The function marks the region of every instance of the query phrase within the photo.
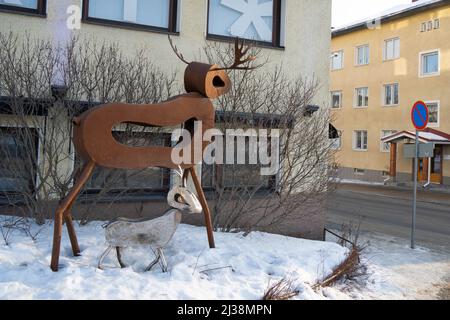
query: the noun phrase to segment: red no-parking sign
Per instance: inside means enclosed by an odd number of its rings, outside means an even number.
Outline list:
[[[411,119],[416,129],[420,131],[424,130],[428,125],[429,119],[429,110],[426,104],[422,101],[417,101],[414,105],[411,111]]]

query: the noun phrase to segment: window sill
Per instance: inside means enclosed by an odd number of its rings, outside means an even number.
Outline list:
[[[367,106],[353,106],[353,109],[362,109],[362,110],[370,108]]]
[[[356,64],[353,66],[358,67],[364,67],[369,66],[370,63],[365,63],[367,64]]]
[[[358,152],[368,152],[368,149],[353,149],[353,151]]]
[[[332,107],[329,109],[334,110],[340,110],[343,108],[341,107]]]
[[[344,68],[335,69],[331,69],[330,67],[330,71],[332,72],[335,72],[344,70]]]
[[[427,78],[440,76],[440,72],[436,72],[438,73],[423,74],[419,74],[419,78]]]
[[[387,108],[398,107],[401,105],[399,104],[395,104],[387,105],[386,104],[382,105],[383,108]]]
[[[383,59],[383,62],[389,62],[393,61],[398,60],[401,58],[399,57],[395,57],[397,58],[387,59]]]
[[[246,39],[242,39],[249,42],[249,44],[253,44],[257,47],[269,49],[271,49],[283,51],[285,50],[285,46],[278,46],[271,43],[259,41],[254,41]],[[211,41],[215,41],[228,43],[232,43],[234,42],[236,38],[234,37],[223,36],[217,35],[207,34],[206,36],[206,40]]]
[[[32,17],[43,18],[47,18],[47,14],[45,13],[40,13],[36,10],[23,8],[11,8],[4,6],[0,5],[0,13],[6,13],[23,15]]]
[[[95,18],[82,18],[82,22],[86,24],[99,25],[99,26],[110,27],[118,28],[127,30],[140,31],[158,33],[160,34],[179,35],[179,32],[174,32],[164,28],[144,25],[124,22]]]

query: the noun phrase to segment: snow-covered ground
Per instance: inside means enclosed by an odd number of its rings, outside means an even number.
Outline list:
[[[348,283],[325,289],[323,294],[335,299],[418,299],[438,299],[440,291],[450,284],[450,247],[436,247],[432,249],[422,247],[418,243],[416,249],[411,250],[409,240],[373,233],[363,233],[360,237],[360,243],[366,243],[367,247],[363,252],[362,261],[367,267],[367,276],[360,280],[361,284],[353,283]]]
[[[425,249],[410,250],[401,240],[370,235],[371,244],[362,258],[368,267],[368,279],[358,285],[354,283],[342,284],[316,292],[311,287],[315,282],[331,272],[345,257],[348,250],[332,242],[318,242],[262,233],[253,233],[246,237],[241,234],[215,233],[217,249],[208,249],[205,229],[186,225],[180,226],[166,251],[169,268],[169,273],[162,273],[158,266],[148,273],[142,271],[153,257],[149,249],[126,249],[124,260],[132,266],[126,269],[110,268],[102,271],[96,268],[99,256],[105,248],[104,235],[101,222],[94,222],[87,226],[76,227],[83,256],[75,258],[71,256],[71,250],[67,235],[63,236],[60,262],[62,266],[58,273],[53,273],[49,268],[51,250],[52,228],[50,224],[43,227],[33,226],[33,232],[41,231],[34,241],[24,233],[16,230],[11,236],[9,245],[0,242],[0,299],[261,299],[269,284],[283,278],[290,278],[299,292],[297,299],[378,299],[435,298],[443,279],[450,274],[450,259],[448,254],[441,254]],[[110,265],[117,263],[112,252],[106,263]]]
[[[107,269],[103,271],[96,268],[99,256],[105,248],[104,233],[101,222],[96,222],[77,229],[82,256],[75,258],[71,256],[70,244],[66,235],[63,236],[60,264],[63,266],[58,273],[53,273],[49,268],[51,250],[52,230],[50,225],[45,226],[34,242],[28,235],[17,232],[12,235],[9,246],[0,245],[0,299],[261,299],[269,283],[284,277],[291,278],[300,292],[299,299],[315,299],[323,297],[310,289],[316,280],[328,273],[345,258],[347,250],[333,243],[305,240],[261,233],[253,233],[246,237],[241,234],[215,233],[217,249],[210,250],[207,244],[206,229],[181,224],[166,251],[169,268],[169,273],[162,273],[158,266],[149,272],[141,272],[153,258],[149,249],[131,249],[124,252],[124,260],[133,267],[122,269]],[[117,263],[113,258],[105,262],[110,265]]]

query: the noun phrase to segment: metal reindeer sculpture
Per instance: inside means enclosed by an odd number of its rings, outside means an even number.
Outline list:
[[[184,85],[187,93],[171,98],[164,102],[156,104],[146,104],[138,105],[134,104],[114,103],[102,105],[92,108],[73,120],[74,127],[73,140],[77,154],[85,162],[81,172],[74,185],[66,197],[62,199],[55,213],[54,233],[51,266],[52,271],[58,271],[63,220],[67,227],[73,253],[76,256],[80,255],[80,251],[75,230],[73,226],[71,210],[77,197],[91,175],[95,167],[99,166],[115,169],[143,169],[154,167],[176,169],[180,166],[174,163],[171,158],[172,150],[178,148],[181,155],[183,149],[178,145],[172,147],[132,147],[119,143],[112,135],[113,128],[124,123],[146,126],[168,127],[182,125],[195,137],[194,121],[202,121],[201,137],[206,130],[214,128],[215,124],[215,112],[211,99],[215,99],[229,91],[231,87],[231,82],[225,70],[245,70],[254,69],[247,65],[256,58],[247,54],[250,47],[246,47],[237,38],[235,44],[235,61],[231,66],[222,68],[218,66],[197,62],[187,62],[168,37],[173,50],[180,60],[187,64],[184,75]],[[195,163],[184,163],[180,165],[184,171],[184,179],[191,175],[203,211],[210,249],[215,247],[210,211],[202,188],[194,168]],[[207,147],[208,142],[202,142],[202,151]],[[195,159],[194,154],[195,148],[190,148],[192,153],[191,159]],[[196,142],[192,138],[191,145]]]
[[[163,250],[171,240],[177,229],[181,221],[183,214],[197,214],[202,212],[202,208],[196,196],[186,187],[187,182],[183,179],[181,185],[176,186],[171,189],[167,196],[167,201],[171,209],[167,210],[162,216],[154,219],[138,219],[116,218],[105,226],[105,236],[108,246],[100,258],[98,265],[98,269],[103,269],[103,261],[113,248],[115,248],[118,262],[122,268],[126,266],[122,259],[122,250],[127,247],[150,247],[156,258],[147,266],[146,271],[150,271],[159,261],[163,272],[168,272],[168,267]],[[182,179],[186,178],[181,170],[179,173]]]

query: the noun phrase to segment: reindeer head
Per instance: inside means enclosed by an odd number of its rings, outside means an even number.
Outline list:
[[[252,46],[245,46],[244,41],[236,37],[234,48],[234,62],[231,66],[225,67],[197,62],[188,62],[178,50],[169,35],[169,41],[173,50],[179,59],[188,65],[185,71],[184,79],[185,89],[187,93],[196,92],[210,99],[214,99],[227,93],[231,88],[231,82],[226,71],[229,70],[251,70],[257,68],[248,66],[249,62],[254,61],[257,57],[247,54],[251,47]]]

